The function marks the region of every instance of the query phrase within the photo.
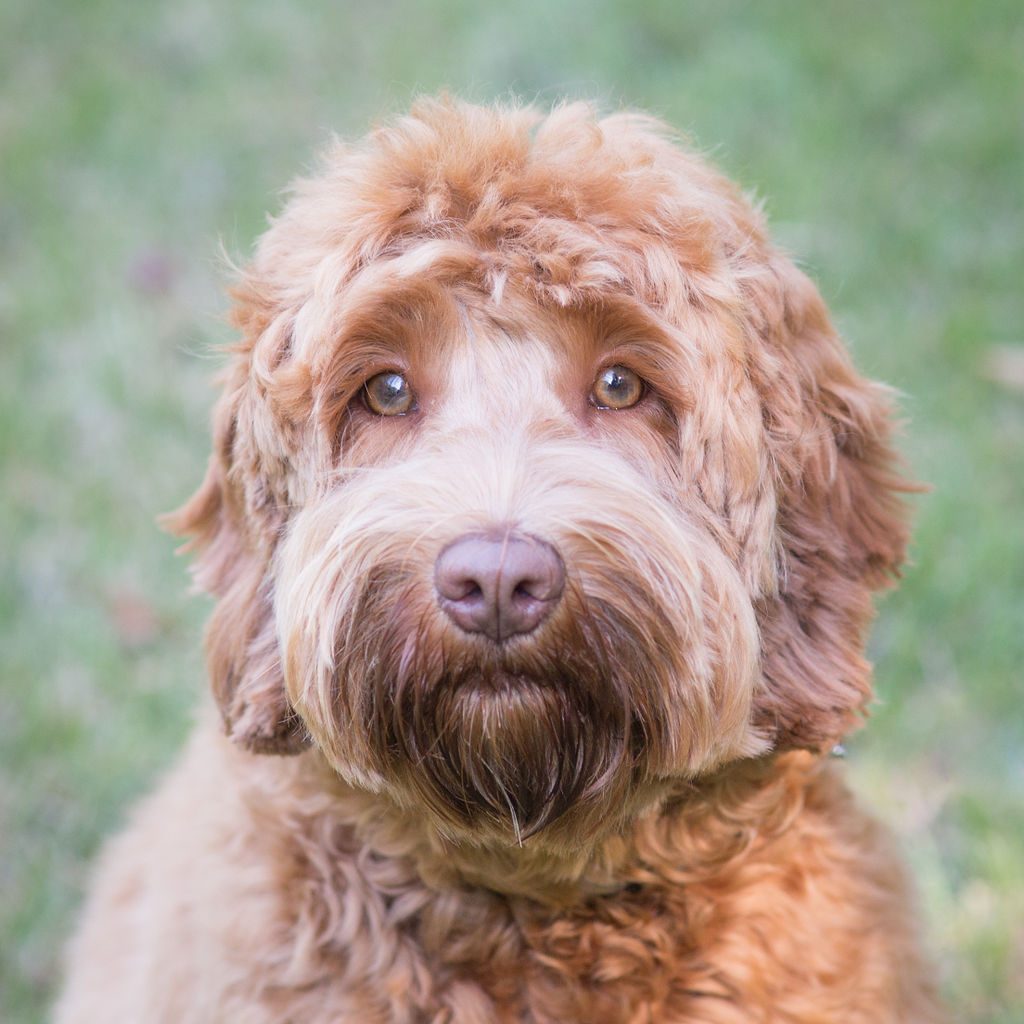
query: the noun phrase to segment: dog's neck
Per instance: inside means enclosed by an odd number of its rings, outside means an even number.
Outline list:
[[[288,776],[291,793],[297,784],[305,794],[303,820],[292,824],[321,838],[328,831],[337,850],[369,850],[375,857],[390,859],[407,877],[417,876],[427,888],[438,890],[477,888],[554,904],[570,904],[602,895],[652,885],[684,885],[721,869],[723,865],[784,830],[800,809],[810,779],[819,771],[820,759],[801,751],[735,763],[704,779],[667,786],[623,826],[593,838],[589,845],[548,839],[542,833],[519,844],[513,840],[481,842],[447,836],[427,818],[343,783],[315,750],[292,759],[263,759]]]

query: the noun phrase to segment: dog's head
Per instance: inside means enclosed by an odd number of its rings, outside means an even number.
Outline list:
[[[863,645],[871,600],[902,560],[906,534],[891,451],[887,392],[855,374],[813,285],[766,238],[761,218],[734,187],[647,117],[621,114],[598,120],[586,105],[566,106],[545,117],[530,109],[491,109],[427,100],[353,149],[336,144],[319,176],[299,183],[234,291],[240,334],[215,417],[215,449],[204,485],[174,522],[198,550],[197,579],[219,599],[207,634],[212,683],[231,737],[258,752],[290,752],[312,740],[346,780],[426,813],[446,830],[525,835],[558,821],[582,832],[625,813],[653,787],[776,747],[827,748],[854,725],[871,692]]]

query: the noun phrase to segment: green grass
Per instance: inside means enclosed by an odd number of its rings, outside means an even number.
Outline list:
[[[329,129],[360,133],[370,121],[441,85],[479,100],[514,92],[545,102],[566,93],[650,108],[696,136],[731,174],[764,196],[777,233],[817,277],[862,367],[906,392],[906,454],[933,492],[919,500],[914,562],[900,590],[885,600],[873,644],[881,700],[870,727],[850,744],[854,783],[898,831],[918,879],[929,932],[958,1022],[1007,1022],[1024,1020],[1024,527],[1024,395],[986,380],[984,361],[992,344],[1023,342],[1024,10],[1018,0],[779,3],[578,2],[483,5],[466,1],[274,4],[261,0],[182,0],[174,5],[118,0],[0,0],[0,939],[0,1019],[17,1024],[43,1018],[93,853],[180,745],[203,680],[199,640],[206,602],[186,597],[184,569],[152,522],[198,483],[206,453],[211,344],[223,341],[217,243],[245,252],[288,178],[306,166]]]

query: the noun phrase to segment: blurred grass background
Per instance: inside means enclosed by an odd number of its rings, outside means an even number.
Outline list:
[[[329,130],[361,134],[371,121],[442,85],[476,100],[515,93],[547,103],[565,94],[648,108],[694,134],[729,173],[765,197],[776,232],[818,279],[862,368],[905,391],[906,454],[935,491],[919,500],[914,562],[901,589],[885,600],[873,643],[880,700],[871,726],[849,745],[853,781],[898,833],[915,873],[956,1021],[1024,1021],[1024,394],[1010,354],[993,367],[994,347],[1024,343],[1024,10],[1018,0],[778,3],[579,2],[488,5],[466,1],[274,4],[266,0],[180,0],[174,5],[132,0],[0,0],[0,1020],[16,1024],[43,1019],[95,849],[178,749],[203,680],[199,640],[206,602],[186,596],[184,567],[152,520],[181,501],[200,478],[207,448],[209,346],[226,341],[217,248],[247,252],[284,182],[307,165]]]

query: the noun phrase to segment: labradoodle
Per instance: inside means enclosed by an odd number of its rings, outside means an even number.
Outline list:
[[[299,181],[232,291],[238,333],[213,421],[214,449],[204,483],[171,522],[194,552],[197,583],[217,598],[206,639],[213,698],[181,760],[103,857],[72,955],[58,1021],[271,1024],[822,1022],[880,1024],[942,1019],[902,871],[884,832],[854,804],[829,751],[860,719],[872,692],[864,648],[873,595],[898,573],[907,537],[902,480],[890,444],[890,395],[855,372],[814,285],[768,239],[762,217],[735,187],[654,119],[629,112],[599,118],[588,105],[483,108],[444,98],[425,100],[357,145],[333,144],[317,176]]]

